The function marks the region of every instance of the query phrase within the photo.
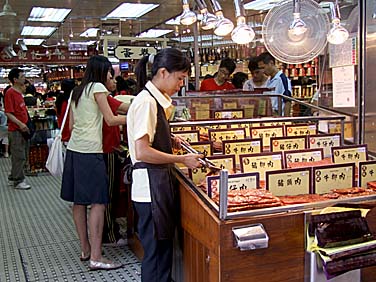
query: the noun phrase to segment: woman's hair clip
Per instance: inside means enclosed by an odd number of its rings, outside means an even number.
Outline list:
[[[154,54],[150,54],[148,57],[148,61],[151,65],[152,64],[154,63],[154,59],[155,55]]]

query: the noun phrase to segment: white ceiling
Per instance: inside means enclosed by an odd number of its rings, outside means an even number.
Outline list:
[[[182,10],[181,0],[130,0],[125,2],[131,3],[151,3],[160,4],[160,6],[138,19],[126,19],[125,21],[113,20],[102,21],[102,18],[125,1],[119,0],[33,0],[8,0],[12,8],[17,14],[17,17],[0,16],[0,47],[15,43],[19,36],[24,25],[39,26],[55,26],[59,29],[48,38],[44,44],[49,45],[54,45],[64,40],[65,45],[69,40],[76,41],[80,41],[91,40],[80,36],[79,35],[89,28],[95,27],[104,30],[114,30],[115,34],[120,31],[122,36],[131,36],[136,35],[153,27],[174,29],[174,26],[164,25],[164,22],[181,14]],[[32,7],[63,8],[70,8],[72,10],[63,23],[43,23],[26,21],[29,15]],[[234,21],[235,21],[234,5],[233,0],[218,0],[223,9],[224,15]],[[350,2],[357,2],[357,0],[340,0],[339,2],[343,4]],[[6,0],[0,0],[0,10],[1,10]],[[247,10],[247,15],[258,13],[258,11],[251,11]],[[189,0],[190,6],[194,7],[194,0]],[[72,31],[74,35],[72,39],[69,36]],[[242,0],[247,3],[254,0]],[[180,32],[183,27],[179,26]],[[175,35],[171,32],[170,37]],[[259,17],[261,23],[263,18]],[[335,0],[326,0],[331,2]],[[209,0],[205,1],[209,4]],[[321,0],[316,1],[321,2]]]

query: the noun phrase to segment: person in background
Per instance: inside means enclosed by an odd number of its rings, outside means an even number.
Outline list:
[[[35,97],[36,91],[36,90],[35,86],[29,83],[26,87],[25,93],[26,93],[24,97],[25,103],[27,107],[32,107],[37,106],[37,98]]]
[[[115,151],[120,145],[121,138],[119,126],[108,126],[104,121],[102,130],[103,136],[103,150],[108,179],[108,183],[109,203],[106,205],[104,221],[104,226],[102,238],[102,242],[105,244],[111,244],[117,246],[125,245],[125,241],[120,234],[120,227],[116,220],[116,205],[120,196],[120,184],[121,164]],[[114,115],[118,113],[126,113],[128,109],[128,104],[119,101],[113,98],[110,93],[107,97],[108,103]],[[116,81],[114,77],[114,70],[111,68],[111,77],[107,80],[105,85],[108,91],[112,93],[116,91]]]
[[[191,65],[189,59],[180,51],[174,48],[166,48],[153,55],[145,56],[138,62],[135,71],[139,88],[143,89],[134,99],[128,111],[127,118],[127,128],[129,151],[133,166],[131,196],[138,218],[137,228],[144,251],[141,270],[141,280],[145,282],[171,282],[173,239],[179,211],[176,205],[179,200],[176,194],[174,163],[183,163],[186,167],[195,168],[201,166],[198,159],[204,155],[198,154],[172,155],[172,147],[180,147],[180,138],[171,138],[168,120],[171,112],[171,96],[178,92],[188,74]],[[147,81],[147,63],[151,63],[151,80]]]
[[[268,83],[269,79],[267,75],[265,75],[264,70],[258,67],[258,63],[256,57],[254,57],[249,59],[248,68],[251,73],[252,77],[252,78],[246,81],[243,86],[243,90],[253,91],[257,88],[267,88]]]
[[[229,80],[231,75],[234,71],[236,67],[235,63],[232,59],[228,58],[224,58],[226,59],[221,60],[217,74],[214,78],[211,78],[205,79],[201,82],[200,91],[224,90],[228,90],[235,89],[234,85],[230,82],[227,80]]]
[[[68,122],[65,124],[64,128],[61,128],[62,123],[65,113],[67,109],[68,102],[71,92],[74,88],[76,84],[74,79],[64,79],[61,83],[61,90],[62,92],[57,96],[55,104],[56,107],[56,111],[58,126],[62,132],[62,139],[63,144],[67,145],[71,135]],[[68,112],[67,122],[68,120],[69,122],[69,114]]]
[[[258,67],[263,70],[266,75],[270,76],[270,79],[267,84],[267,87],[271,89],[272,93],[278,94],[282,94],[286,96],[291,97],[292,91],[291,82],[282,71],[278,69],[275,63],[275,59],[272,55],[267,52],[264,52],[257,57]],[[291,102],[286,100],[282,104],[282,115],[286,116],[290,116],[291,112]],[[274,114],[278,113],[278,97],[271,97],[272,105],[272,109]]]
[[[9,146],[8,133],[7,118],[3,110],[2,103],[0,103],[0,143],[3,147],[3,157],[5,158],[9,158]]]
[[[26,190],[31,188],[31,186],[25,182],[25,178],[24,169],[26,162],[27,147],[28,141],[24,138],[23,133],[30,133],[27,123],[29,119],[26,105],[24,99],[23,94],[25,91],[25,76],[23,71],[18,68],[12,68],[8,75],[8,78],[13,86],[6,91],[4,100],[5,102],[5,111],[8,121],[8,129],[9,145],[11,153],[11,172],[8,178],[9,184],[16,189]]]
[[[70,111],[70,119],[71,137],[68,143],[63,172],[61,194],[62,199],[73,203],[73,218],[80,241],[81,251],[80,261],[90,260],[89,266],[90,270],[102,270],[115,269],[121,267],[120,263],[110,261],[102,257],[102,236],[105,206],[108,202],[108,181],[103,154],[103,143],[102,132],[103,118],[109,126],[125,124],[125,116],[114,116],[107,101],[108,91],[105,86],[106,82],[111,76],[110,71],[112,67],[108,58],[96,54],[88,60],[82,83],[73,89]],[[91,205],[89,219],[87,220],[87,205]],[[90,241],[88,234],[88,226],[90,233]]]
[[[243,85],[246,80],[248,79],[248,75],[246,73],[242,72],[237,72],[233,75],[232,80],[232,84],[234,85],[235,89],[243,89]]]

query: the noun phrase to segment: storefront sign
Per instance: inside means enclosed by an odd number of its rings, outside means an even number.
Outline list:
[[[300,169],[295,169],[272,171],[266,172],[266,189],[270,191],[273,195],[278,196],[309,194],[312,192],[311,185],[311,168],[298,168]]]
[[[124,59],[128,60],[133,59],[140,59],[145,56],[152,54],[156,54],[158,50],[153,47],[143,46],[120,46],[122,45],[115,47],[115,56],[119,59]]]
[[[73,64],[86,64],[89,57],[96,53],[93,51],[76,51],[72,52],[68,50],[68,48],[59,46],[58,48],[44,48],[38,47],[30,48],[26,51],[19,50],[15,49],[17,56],[11,58],[3,52],[0,53],[0,64],[4,66],[11,65],[36,64],[40,63],[57,64],[62,64],[66,65]]]

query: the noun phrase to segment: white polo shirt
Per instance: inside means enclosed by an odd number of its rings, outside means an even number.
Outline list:
[[[269,77],[262,85],[258,86],[253,82],[253,79],[248,80],[244,83],[243,88],[243,90],[254,91],[254,89],[259,88],[267,88],[267,86],[269,82]]]
[[[282,73],[282,71],[279,71],[275,76],[268,81],[267,88],[275,89],[271,91],[271,93],[276,94],[283,94],[285,91],[282,80],[280,77]],[[274,112],[278,110],[278,97],[271,97],[272,108]],[[288,86],[288,90],[292,93],[291,81],[287,77]]]
[[[147,90],[142,90],[134,99],[128,110],[127,117],[127,130],[129,151],[132,163],[133,164],[140,161],[136,159],[135,145],[135,141],[141,138],[147,134],[149,135],[149,144],[152,145],[156,129],[157,121],[157,104],[154,98],[149,93]],[[137,169],[133,171],[133,180],[131,194],[132,201],[139,202],[151,202],[151,200],[148,174],[146,169]],[[154,85],[151,81],[148,81],[145,87],[151,92],[166,112],[171,106],[172,99],[167,95],[161,93]],[[166,136],[166,138],[170,138],[170,136]]]
[[[67,148],[72,151],[83,153],[103,153],[102,134],[103,116],[95,99],[94,93],[109,93],[105,86],[101,83],[89,83],[85,88],[76,107],[74,102],[71,103],[71,108],[73,112],[74,122],[72,133]]]

